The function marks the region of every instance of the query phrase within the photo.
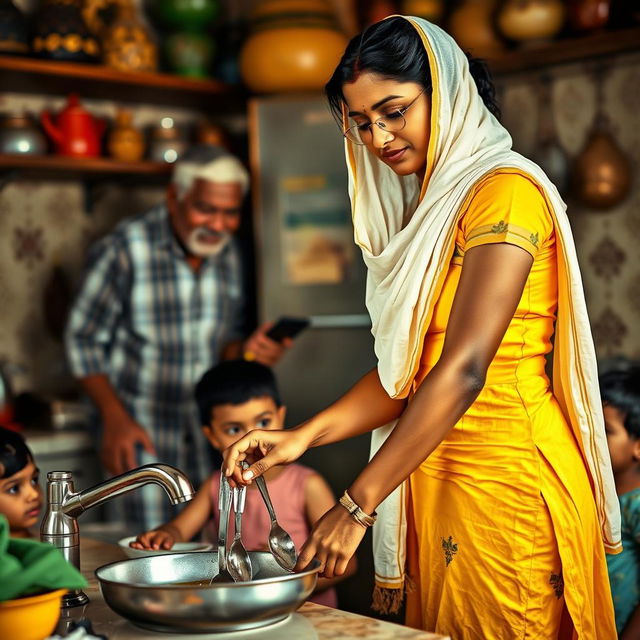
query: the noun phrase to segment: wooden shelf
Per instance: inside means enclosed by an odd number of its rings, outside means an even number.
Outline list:
[[[70,157],[53,155],[43,156],[37,156],[21,154],[0,154],[0,171],[24,173],[30,176],[63,177],[71,176],[89,178],[93,176],[104,178],[110,176],[125,177],[129,176],[138,180],[143,179],[166,179],[172,169],[172,164],[146,161],[127,163],[104,157],[92,158]]]
[[[530,70],[541,69],[549,66],[574,62],[633,51],[640,51],[640,26],[627,29],[597,32],[577,38],[563,39],[531,47],[510,50],[496,58],[487,60],[494,75],[510,74]]]
[[[75,91],[83,97],[89,97],[138,103],[143,102],[172,105],[199,107],[215,105],[220,110],[237,107],[238,101],[246,99],[243,90],[212,79],[192,79],[170,74],[141,72],[125,72],[101,65],[53,61],[17,56],[0,55],[0,83],[4,90],[32,93],[66,94]]]

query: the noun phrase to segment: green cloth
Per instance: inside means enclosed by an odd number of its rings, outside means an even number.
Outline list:
[[[0,602],[20,597],[63,588],[78,589],[87,586],[86,581],[77,569],[67,562],[58,549],[47,543],[26,539],[11,538],[9,526],[5,517],[0,514]]]

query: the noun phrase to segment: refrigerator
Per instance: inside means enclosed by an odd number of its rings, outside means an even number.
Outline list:
[[[308,317],[311,326],[294,339],[294,345],[275,368],[283,400],[288,409],[287,426],[294,426],[336,400],[375,364],[370,320],[365,307],[365,269],[360,250],[354,243],[342,133],[321,94],[253,98],[249,104],[249,139],[253,202],[252,207],[256,250],[257,312],[259,321],[274,321],[282,316]],[[328,480],[337,498],[349,486],[368,459],[369,435],[310,450],[300,462],[318,470]],[[371,616],[370,602],[373,585],[369,534],[358,552],[359,570],[356,576],[339,585],[340,607]]]

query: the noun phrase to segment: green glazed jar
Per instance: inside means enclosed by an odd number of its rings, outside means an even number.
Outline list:
[[[218,14],[219,3],[218,0],[160,0],[158,3],[158,13],[163,22],[169,27],[173,27],[177,30],[183,30],[192,32],[201,31],[207,27]]]

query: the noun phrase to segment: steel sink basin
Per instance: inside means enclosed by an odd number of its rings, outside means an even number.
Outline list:
[[[315,560],[309,569],[299,573],[289,573],[280,567],[269,552],[249,552],[253,567],[253,578],[250,582],[208,584],[209,579],[217,573],[217,553],[181,553],[125,560],[102,566],[95,571],[105,601],[112,610],[138,626],[155,631],[193,633],[227,632],[261,627],[284,620],[310,596],[316,585],[319,563]]]

